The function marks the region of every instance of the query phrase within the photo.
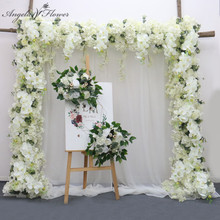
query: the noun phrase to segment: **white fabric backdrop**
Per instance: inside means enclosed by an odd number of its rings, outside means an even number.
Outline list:
[[[125,70],[126,76],[124,80],[120,82],[119,67],[119,62],[121,58],[121,53],[110,49],[108,54],[109,63],[101,68],[102,58],[89,50],[90,58],[90,66],[92,74],[96,75],[98,81],[105,81],[113,83],[114,120],[121,123],[123,127],[137,137],[133,144],[128,147],[128,155],[127,160],[121,164],[116,164],[117,175],[119,184],[128,185],[127,191],[134,187],[136,193],[140,190],[145,192],[150,190],[142,187],[155,185],[160,186],[161,182],[169,177],[169,158],[173,145],[170,136],[170,132],[168,112],[168,101],[165,97],[164,90],[166,79],[165,75],[166,67],[163,54],[155,55],[151,54],[152,66],[142,64],[135,58],[135,54],[129,52],[125,62]],[[48,75],[48,91],[45,100],[44,106],[45,124],[44,146],[47,161],[46,168],[46,174],[54,185],[65,183],[65,174],[67,158],[67,153],[64,152],[65,137],[64,130],[64,102],[56,99],[56,93],[52,88]],[[56,59],[57,70],[62,71],[70,66],[78,65],[81,68],[85,68],[82,52],[76,52],[67,64],[65,62],[61,51],[58,51]],[[88,183],[101,184],[105,186],[110,186],[111,180],[111,175],[110,171],[100,171],[96,172],[89,172],[88,177]],[[71,173],[71,183],[77,185],[82,185],[82,173]],[[78,166],[83,164],[83,156],[79,153],[73,153],[73,161],[72,166]],[[121,188],[120,195],[124,194]]]
[[[212,181],[220,182],[220,174],[219,170],[220,162],[219,158],[220,150],[219,145],[220,139],[219,130],[220,116],[219,118],[220,104],[220,73],[219,75],[220,65],[219,59],[220,55],[220,31],[219,0],[213,0],[209,2],[206,0],[184,0],[182,3],[183,14],[195,17],[202,26],[202,31],[212,30],[216,31],[216,38],[199,39],[201,52],[200,56],[200,73],[205,79],[202,83],[202,97],[206,104],[204,106],[204,113],[203,133],[208,141],[205,145],[205,155],[207,160],[207,164],[210,169]],[[164,22],[176,15],[176,0],[165,0],[167,1],[157,0],[152,1],[140,0],[131,1],[123,0],[111,0],[102,1],[98,0],[88,1],[87,0],[75,1],[66,0],[60,1],[48,0],[51,9],[55,9],[59,12],[67,12],[70,14],[67,20],[72,19],[79,22],[86,21],[91,18],[95,19],[99,23],[106,22],[113,18],[120,19],[129,18],[140,19],[144,13],[148,18],[152,18],[162,22]],[[14,67],[11,66],[11,62],[14,58],[13,51],[10,46],[16,42],[16,35],[12,33],[0,33],[0,46],[1,50],[0,54],[1,78],[0,85],[2,93],[0,97],[1,108],[0,109],[0,146],[0,180],[7,180],[9,174],[11,153],[9,147],[10,141],[7,136],[9,132],[8,128],[9,124],[8,109],[11,107],[13,100],[11,93],[15,79],[16,72]],[[0,16],[7,11],[14,9],[18,12],[26,12],[28,5],[28,0],[22,0],[16,1],[8,0],[0,0]],[[12,17],[0,17],[0,27],[4,28],[12,27]],[[40,8],[45,2],[45,0],[38,0],[34,2],[34,8]],[[208,16],[204,17],[204,11]],[[82,17],[82,7],[84,13]]]

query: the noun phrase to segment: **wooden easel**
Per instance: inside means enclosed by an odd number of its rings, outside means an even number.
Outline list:
[[[83,189],[85,189],[87,184],[87,171],[106,170],[111,170],[112,174],[113,184],[114,184],[115,196],[116,200],[118,200],[120,199],[119,195],[118,186],[117,180],[115,167],[114,160],[111,160],[110,162],[110,166],[106,166],[96,167],[93,166],[93,157],[91,156],[86,155],[86,152],[83,150],[70,150],[72,151],[66,150],[67,153],[68,151],[68,156],[66,174],[65,194],[64,197],[64,204],[68,204],[69,193],[70,173],[72,172],[76,172],[83,171]],[[76,168],[71,168],[72,154],[74,152],[82,152],[80,153],[84,154],[84,167]],[[89,57],[87,54],[86,59],[86,72],[89,76],[90,75],[89,70]],[[88,158],[89,160],[89,168],[88,165]]]

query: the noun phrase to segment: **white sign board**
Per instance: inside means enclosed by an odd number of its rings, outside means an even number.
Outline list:
[[[113,110],[112,87],[112,83],[107,82],[103,82],[98,84],[103,88],[102,93],[99,97],[97,103],[97,108],[90,106],[85,102],[81,103],[78,108],[71,102],[65,100],[65,122],[66,150],[85,150],[89,141],[89,132],[93,127],[94,123],[98,121],[102,121],[104,116],[108,119],[106,121],[110,123],[113,121]]]

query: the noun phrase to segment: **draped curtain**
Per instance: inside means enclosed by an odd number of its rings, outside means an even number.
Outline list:
[[[96,75],[98,81],[103,82],[112,82],[113,88],[113,98],[114,120],[121,123],[123,128],[127,130],[137,137],[133,144],[129,145],[127,160],[120,164],[116,162],[116,169],[118,182],[120,186],[119,190],[121,195],[129,193],[144,193],[157,196],[164,196],[166,193],[161,189],[161,184],[165,179],[169,178],[170,170],[169,158],[171,155],[173,144],[171,138],[171,129],[169,124],[168,101],[165,95],[166,74],[167,68],[163,54],[150,54],[147,64],[142,64],[137,60],[132,52],[127,52],[127,56],[124,63],[124,70],[125,76],[123,80],[120,80],[120,62],[122,55],[120,52],[115,51],[108,49],[108,63],[103,66],[103,58],[92,51],[87,51],[90,56],[90,68],[93,76]],[[67,153],[65,153],[65,141],[64,102],[56,99],[57,94],[52,88],[49,76],[47,74],[47,94],[45,94],[43,114],[45,118],[45,129],[43,146],[46,156],[46,173],[48,177],[53,185],[64,185],[65,181],[67,157]],[[88,184],[93,184],[90,187],[91,192],[105,192],[107,187],[111,187],[111,175],[110,171],[97,171],[95,172],[88,172]],[[83,52],[77,51],[69,61],[65,63],[61,50],[56,52],[56,64],[57,70],[62,71],[70,66],[78,65],[79,68],[85,68],[83,56]],[[76,194],[82,184],[82,172],[80,173],[71,173],[71,184],[77,186],[72,194]],[[73,153],[72,167],[83,166],[83,155],[80,153]],[[52,188],[51,197],[56,197],[56,195],[62,195],[64,191],[64,186]]]

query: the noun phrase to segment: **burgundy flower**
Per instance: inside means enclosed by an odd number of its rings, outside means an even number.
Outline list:
[[[82,116],[81,115],[77,115],[76,117],[76,121],[77,123],[82,122]]]

